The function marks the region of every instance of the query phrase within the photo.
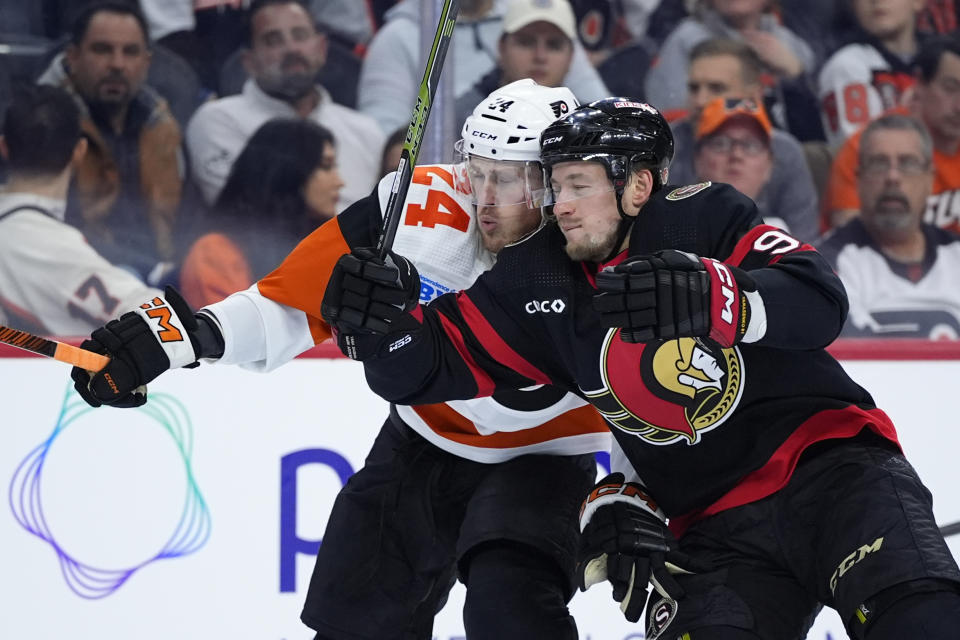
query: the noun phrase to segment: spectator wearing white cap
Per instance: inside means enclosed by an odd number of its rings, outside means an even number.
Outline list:
[[[364,60],[358,86],[358,109],[375,118],[386,134],[407,124],[416,98],[416,91],[423,74],[423,64],[420,58],[420,0],[401,0],[385,14],[386,22],[373,37]],[[455,99],[464,94],[482,77],[498,64],[500,38],[503,31],[503,21],[507,12],[540,11],[544,6],[556,4],[562,0],[462,0],[446,63],[453,73],[449,76]],[[591,64],[580,42],[573,37],[573,54],[568,73],[561,84],[571,89],[581,102],[607,97],[608,90],[596,69]]]
[[[542,86],[555,87],[562,86],[573,59],[574,43],[577,39],[574,13],[568,0],[513,1],[503,18],[503,30],[498,43],[498,64],[456,100],[455,123],[462,123],[484,97],[500,87],[524,78],[531,78]]]

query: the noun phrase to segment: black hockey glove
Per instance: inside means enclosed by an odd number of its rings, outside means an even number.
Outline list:
[[[198,322],[189,306],[172,286],[165,289],[165,298],[157,297],[93,332],[91,338],[81,343],[81,348],[109,356],[112,360],[101,371],[92,373],[75,366],[71,373],[75,389],[88,404],[95,407],[105,404],[117,407],[135,407],[145,404],[147,396],[146,384],[168,369],[198,366],[196,349],[191,339],[197,330]]]
[[[663,598],[677,600],[685,593],[672,574],[698,572],[707,569],[703,564],[678,551],[676,541],[666,525],[663,513],[641,485],[624,481],[623,473],[611,473],[597,484],[582,505],[580,515],[581,538],[577,567],[580,590],[585,591],[592,585],[608,580],[613,588],[613,598],[618,601],[627,620],[637,623],[645,607],[648,581]]]
[[[419,324],[408,313],[418,306],[420,291],[420,282],[417,270],[409,260],[391,251],[382,261],[374,248],[358,248],[340,258],[334,268],[327,286],[321,306],[321,315],[331,327],[340,350],[351,359],[363,361],[378,354],[382,348],[389,353],[410,343],[418,333]]]
[[[737,344],[747,331],[750,319],[750,306],[744,292],[757,289],[746,272],[718,261],[675,250],[663,250],[648,256],[635,256],[613,267],[607,267],[597,274],[596,283],[600,293],[594,297],[594,308],[600,313],[602,326],[622,329],[620,335],[624,342],[635,343],[684,337],[709,337],[724,348]]]

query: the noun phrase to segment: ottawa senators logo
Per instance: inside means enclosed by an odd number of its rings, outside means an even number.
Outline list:
[[[690,445],[698,443],[701,434],[722,424],[737,406],[742,394],[744,375],[744,362],[738,348],[724,349],[702,340],[687,338],[630,345],[620,340],[618,328],[608,332],[604,342],[599,363],[604,387],[598,391],[585,393],[590,401],[610,423],[655,445],[667,445],[683,441]]]

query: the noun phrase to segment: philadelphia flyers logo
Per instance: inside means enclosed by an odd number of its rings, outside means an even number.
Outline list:
[[[635,344],[625,343],[619,337],[619,329],[611,329],[606,335],[601,354],[600,363],[603,388],[586,394],[590,401],[611,424],[654,445],[666,445],[682,442],[692,445],[699,442],[701,434],[719,426],[729,418],[739,402],[744,384],[744,362],[738,348],[722,349],[712,343],[690,338]]]
[[[173,316],[173,311],[161,297],[155,297],[152,301],[141,305],[140,308],[145,310],[147,316],[152,319],[157,320],[159,330],[156,334],[158,338],[161,342],[182,342],[184,338],[181,330],[171,323]]]

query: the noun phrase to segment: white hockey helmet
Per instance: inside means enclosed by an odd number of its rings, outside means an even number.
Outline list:
[[[552,88],[539,85],[533,79],[525,78],[511,83],[496,90],[478,105],[464,123],[457,150],[466,155],[477,155],[496,160],[532,161],[539,162],[540,153],[539,140],[540,133],[552,122],[577,108],[579,103],[571,91],[565,87]]]
[[[530,208],[541,208],[545,199],[539,140],[541,132],[551,123],[576,109],[580,105],[572,92],[565,87],[545,87],[528,78],[505,85],[493,92],[475,108],[464,124],[461,138],[455,146],[455,178],[458,190],[470,195],[474,204],[488,206],[503,206],[523,204]]]

